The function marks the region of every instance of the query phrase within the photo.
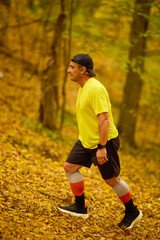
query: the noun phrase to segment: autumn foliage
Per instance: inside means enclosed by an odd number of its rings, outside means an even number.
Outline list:
[[[142,149],[133,151],[122,142],[122,146],[120,152],[121,163],[122,167],[121,174],[130,186],[134,201],[142,211],[144,215],[142,222],[129,232],[125,232],[117,227],[117,223],[121,220],[124,209],[123,205],[116,196],[112,189],[107,186],[103,181],[96,167],[92,166],[91,169],[83,169],[82,171],[85,181],[85,186],[86,204],[88,208],[90,216],[87,220],[68,216],[57,211],[57,205],[62,204],[71,203],[74,199],[72,194],[63,169],[63,164],[77,136],[77,129],[75,123],[70,120],[66,121],[61,139],[57,135],[41,127],[36,121],[38,105],[35,99],[39,99],[39,84],[37,78],[27,79],[24,76],[20,82],[16,82],[17,74],[15,74],[14,82],[10,71],[0,82],[3,92],[1,91],[0,99],[5,96],[6,102],[1,103],[0,118],[0,149],[1,155],[0,162],[1,166],[0,173],[0,237],[5,240],[16,239],[106,239],[158,239],[160,232],[159,226],[160,222],[159,201],[160,201],[159,188],[159,179],[160,169],[158,164],[159,156],[154,161],[145,154]],[[7,59],[3,60],[7,64]]]
[[[75,114],[75,104],[78,88],[75,83],[67,82],[67,92],[66,109],[63,129],[60,133],[56,130],[52,131],[43,127],[39,120],[39,109],[41,97],[41,84],[42,70],[48,59],[48,52],[53,40],[51,30],[54,25],[56,17],[51,11],[58,12],[59,6],[57,0],[53,9],[45,5],[45,1],[35,1],[35,6],[44,5],[36,9],[32,6],[34,1],[5,1],[8,3],[12,2],[13,11],[9,11],[7,7],[1,4],[5,2],[0,0],[0,7],[1,19],[7,17],[0,27],[3,33],[0,39],[0,61],[0,239],[7,240],[57,240],[87,240],[125,240],[145,240],[160,239],[160,164],[159,160],[160,146],[159,122],[160,111],[159,104],[160,88],[158,80],[159,69],[158,56],[149,57],[146,62],[147,70],[140,107],[137,124],[136,139],[138,147],[134,149],[128,146],[126,142],[122,139],[119,153],[121,162],[121,176],[129,185],[134,202],[143,213],[142,221],[128,232],[118,228],[117,223],[122,219],[124,212],[124,207],[112,189],[104,183],[97,168],[93,166],[89,169],[81,169],[85,182],[85,190],[86,204],[90,217],[86,220],[69,216],[58,211],[56,206],[73,203],[74,199],[64,170],[63,165],[78,135]],[[118,121],[120,102],[122,98],[125,75],[126,43],[128,31],[128,21],[130,21],[130,13],[125,17],[124,11],[128,1],[119,8],[114,8],[114,1],[101,1],[107,4],[108,8],[104,8],[100,1],[92,1],[93,5],[82,8],[78,8],[80,1],[76,1],[76,7],[81,10],[77,16],[78,20],[74,22],[73,51],[79,51],[84,46],[83,51],[87,50],[94,54],[94,58],[96,63],[95,68],[97,75],[107,88],[111,98],[115,123]],[[159,42],[150,35],[150,54],[154,52],[152,48],[158,49]],[[85,14],[86,19],[82,19],[82,12],[89,9],[96,17],[89,23],[90,15]],[[60,78],[64,75],[64,67],[60,66]],[[105,35],[104,21],[108,21],[107,30],[107,35]],[[32,12],[27,8],[23,6],[24,2],[32,7]],[[62,103],[62,95],[58,92],[60,107]],[[115,13],[114,21],[110,21],[113,9]],[[98,52],[100,48],[105,52],[105,56]],[[88,31],[83,28],[84,20]],[[42,22],[48,24],[46,30]],[[24,22],[29,24],[23,28]],[[78,40],[83,36],[83,41]],[[107,11],[107,19],[104,11]],[[46,16],[50,16],[50,22]],[[59,82],[60,88],[63,82]],[[47,39],[44,46],[44,39]],[[100,10],[96,12],[96,7]],[[45,16],[40,15],[45,12]]]

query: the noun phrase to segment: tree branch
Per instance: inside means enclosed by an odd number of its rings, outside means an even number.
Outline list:
[[[9,52],[7,52],[7,51],[0,48],[0,54],[2,54],[15,60],[18,62],[23,64],[24,65],[24,69],[29,70],[34,74],[35,74],[39,73],[37,68],[36,65],[35,65],[28,61],[24,59],[21,59],[13,55]]]
[[[156,7],[160,10],[160,0],[153,0],[154,3]]]
[[[10,28],[17,28],[30,25],[36,23],[36,22],[40,22],[43,18],[39,18],[39,19],[32,20],[31,22],[28,22],[17,25],[13,25],[0,28],[0,32]]]

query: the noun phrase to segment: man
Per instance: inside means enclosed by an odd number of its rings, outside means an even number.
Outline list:
[[[107,91],[101,83],[93,77],[96,76],[93,70],[93,62],[90,56],[86,54],[79,54],[74,56],[67,71],[70,75],[71,80],[77,82],[80,86],[77,99],[76,107],[76,111],[79,133],[79,139],[75,144],[64,165],[64,168],[68,178],[72,191],[75,196],[75,204],[70,206],[58,206],[58,209],[63,212],[76,216],[80,216],[84,218],[88,218],[87,208],[85,207],[84,188],[84,181],[79,169],[84,166],[90,168],[93,161],[95,165],[97,165],[102,176],[106,183],[113,188],[116,193],[125,206],[125,215],[121,222],[117,225],[121,228],[122,227],[128,229],[132,228],[136,223],[140,221],[142,217],[142,213],[133,203],[128,185],[119,177],[120,169],[120,164],[117,152],[119,145],[119,141],[118,132],[114,124],[111,109],[111,105]]]

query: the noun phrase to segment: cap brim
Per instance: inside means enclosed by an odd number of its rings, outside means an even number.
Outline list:
[[[94,70],[88,69],[87,68],[88,73],[92,76],[96,76],[96,74],[92,71]]]

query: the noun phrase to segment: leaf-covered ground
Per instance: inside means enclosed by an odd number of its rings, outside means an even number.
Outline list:
[[[10,73],[6,73],[5,77],[0,80],[1,91],[0,98],[1,102],[0,115],[0,204],[0,239],[9,240],[15,239],[36,240],[42,239],[46,240],[51,239],[69,239],[73,240],[86,239],[108,240],[115,239],[135,239],[159,239],[160,233],[160,170],[158,162],[158,155],[154,161],[139,151],[134,152],[129,149],[122,143],[123,148],[120,151],[120,155],[122,168],[121,175],[124,180],[129,184],[134,201],[143,212],[143,220],[136,227],[129,231],[123,231],[117,227],[117,223],[121,220],[124,210],[123,204],[119,200],[113,190],[104,183],[96,167],[92,166],[91,169],[83,169],[82,171],[85,181],[85,189],[86,203],[90,217],[86,220],[69,216],[61,213],[57,209],[57,205],[70,203],[74,200],[65,174],[63,170],[63,164],[75,141],[77,134],[76,126],[70,121],[67,122],[63,131],[63,139],[58,138],[53,134],[37,125],[35,121],[38,110],[39,88],[38,80],[25,78],[18,82],[14,81],[13,77]]]

